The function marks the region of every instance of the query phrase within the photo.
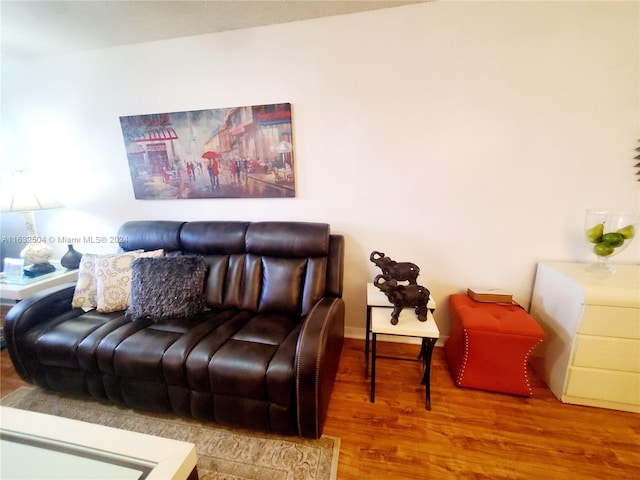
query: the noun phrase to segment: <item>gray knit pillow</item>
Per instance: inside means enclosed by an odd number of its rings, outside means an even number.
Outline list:
[[[180,256],[176,257],[140,258],[132,263],[131,297],[130,304],[125,315],[132,320],[145,319],[157,322],[166,318],[178,318],[189,317],[202,311],[205,305],[204,284],[207,267],[206,263],[201,256]]]

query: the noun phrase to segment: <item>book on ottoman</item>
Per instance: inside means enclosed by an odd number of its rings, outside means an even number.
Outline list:
[[[494,303],[505,303],[509,304],[513,303],[512,294],[508,292],[502,290],[496,289],[485,289],[469,288],[467,291],[468,296],[475,301],[481,302]]]

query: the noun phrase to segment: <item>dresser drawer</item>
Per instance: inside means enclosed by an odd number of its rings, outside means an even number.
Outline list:
[[[615,338],[609,337],[600,337],[577,335],[572,366],[597,368],[640,373],[640,340]]]
[[[570,367],[566,395],[570,396],[616,402],[634,405],[640,405],[640,374],[636,373],[621,372],[575,367]]]
[[[583,317],[579,330],[581,334],[640,339],[640,309],[636,308],[603,306],[597,305],[585,305]]]

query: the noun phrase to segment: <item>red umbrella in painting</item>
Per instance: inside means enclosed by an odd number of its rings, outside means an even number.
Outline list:
[[[218,152],[212,151],[206,151],[202,156],[202,158],[211,159],[216,159],[220,157],[220,155]]]

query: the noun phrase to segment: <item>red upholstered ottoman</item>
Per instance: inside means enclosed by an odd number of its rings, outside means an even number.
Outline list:
[[[526,311],[519,306],[477,302],[465,294],[454,294],[449,297],[451,310],[452,324],[451,334],[445,345],[447,359],[456,384],[460,386],[526,396],[532,396],[527,374],[527,360],[532,349],[546,337],[544,331]]]

